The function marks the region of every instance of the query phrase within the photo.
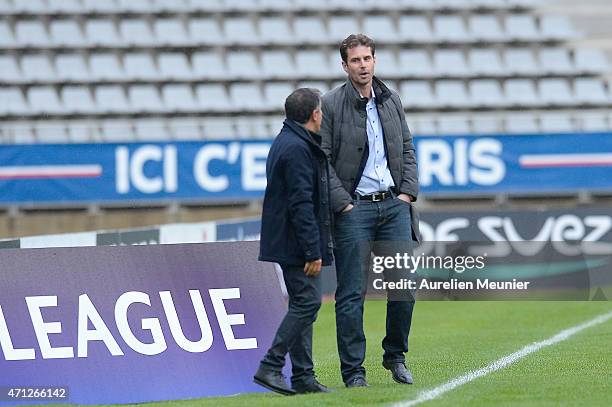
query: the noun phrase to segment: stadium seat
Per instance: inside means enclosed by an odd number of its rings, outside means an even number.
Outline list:
[[[85,32],[88,43],[92,46],[101,46],[120,47],[123,43],[119,36],[114,23],[112,20],[93,19],[95,20],[88,20],[85,25]]]
[[[461,16],[451,15],[435,15],[433,19],[433,24],[436,40],[439,42],[449,42],[453,43],[460,42],[467,42],[471,40],[471,37],[467,31],[465,25]]]
[[[128,88],[128,98],[131,109],[138,113],[156,113],[165,111],[158,91],[155,86],[149,85],[133,85]]]
[[[101,138],[100,131],[98,127],[97,123],[93,123],[89,121],[71,121],[66,123],[66,130],[68,138],[71,142],[78,143],[87,143],[99,141]]]
[[[219,24],[212,18],[195,18],[189,20],[188,25],[189,38],[191,39],[191,43],[198,45],[221,46],[226,44],[225,37]]]
[[[575,105],[575,102],[566,79],[542,79],[538,81],[539,96],[543,103],[553,106],[570,106]]]
[[[48,57],[43,54],[25,54],[21,60],[21,71],[24,79],[30,82],[53,82],[57,77],[55,71]]]
[[[506,36],[502,30],[497,16],[493,15],[471,15],[468,21],[469,33],[472,38],[477,41],[488,42],[500,42],[505,40]]]
[[[502,132],[501,124],[502,124],[498,117],[484,116],[479,114],[472,117],[472,124],[471,128],[473,133],[478,135],[489,134],[498,134]]]
[[[576,130],[568,114],[564,112],[558,113],[547,113],[540,113],[540,128],[542,132],[572,132]]]
[[[426,50],[402,50],[399,54],[399,66],[402,74],[408,77],[430,77],[434,75],[434,68],[430,62],[430,58]]]
[[[159,73],[152,58],[148,53],[139,52],[137,53],[129,53],[125,54],[123,62],[124,64],[125,75],[128,80],[142,80],[153,81],[159,79]]]
[[[465,77],[469,75],[469,73],[462,50],[448,49],[441,49],[434,52],[433,56],[434,70],[435,74],[440,77]]]
[[[15,124],[9,125],[9,132],[12,136],[13,142],[17,144],[30,144],[39,143],[35,136],[33,127],[28,123],[19,123]]]
[[[505,50],[504,57],[504,65],[510,74],[519,75],[527,75],[529,76],[542,75],[532,50],[525,48],[510,48]]]
[[[40,14],[45,13],[47,9],[45,0],[13,0],[13,11],[20,13]]]
[[[296,88],[311,88],[319,90],[322,94],[327,93],[325,92],[329,91],[329,87],[325,82],[321,81],[301,81],[303,82],[299,82]]]
[[[508,104],[515,107],[524,108],[539,106],[541,103],[537,95],[533,81],[525,79],[510,79],[505,82],[504,87],[505,98]]]
[[[246,17],[226,17],[224,20],[224,27],[225,39],[229,45],[256,45],[260,42],[252,20]]]
[[[259,11],[259,1],[247,0],[232,0],[230,1],[225,1],[224,6],[224,10],[227,12],[255,12]]]
[[[258,85],[251,83],[239,83],[230,85],[229,90],[229,97],[232,108],[236,111],[249,112],[256,112],[262,110],[262,102],[263,98]]]
[[[608,131],[612,129],[608,121],[607,115],[603,112],[591,112],[580,114],[576,119],[576,124],[580,130],[585,131],[591,132],[595,132]]]
[[[142,141],[167,141],[171,139],[169,132],[166,128],[164,121],[156,119],[145,119],[141,120],[136,120],[134,123],[134,133],[137,140]]]
[[[101,138],[106,142],[131,142],[135,141],[135,137],[132,124],[126,120],[116,120],[112,120],[104,121],[101,126],[102,132]]]
[[[374,16],[365,16],[363,23],[363,33],[374,39],[377,44],[390,44],[397,43],[400,37],[393,20],[390,15],[376,15]]]
[[[115,0],[116,4],[116,10],[119,11],[129,13],[146,13],[151,11],[152,5],[149,0]]]
[[[232,139],[237,136],[236,132],[234,128],[234,124],[232,120],[227,118],[206,118],[203,122],[203,134],[205,139],[210,140],[217,140]]]
[[[169,80],[188,80],[193,79],[193,74],[186,55],[182,53],[162,53],[158,55],[158,61],[159,73],[162,79]]]
[[[375,70],[375,74],[380,77],[384,80],[387,78],[396,78],[404,75],[400,68],[401,66],[398,62],[396,58],[396,53],[388,49],[380,49],[375,52],[376,63]]]
[[[329,39],[325,28],[321,19],[317,17],[309,16],[297,16],[294,20],[294,29],[293,29],[296,41],[301,44],[318,45],[329,43]]]
[[[506,116],[505,125],[505,129],[507,133],[529,134],[538,133],[540,130],[537,122],[535,116],[531,113],[513,113]]]
[[[506,33],[509,39],[513,41],[520,41],[527,42],[538,41],[541,39],[540,34],[536,26],[535,18],[531,15],[514,14],[516,15],[508,15],[505,21]]]
[[[55,68],[58,78],[63,81],[80,82],[86,82],[92,79],[89,69],[83,56],[76,54],[57,54],[55,61]]]
[[[94,92],[96,105],[100,113],[116,113],[123,114],[130,113],[131,109],[128,102],[124,91],[122,87],[118,85],[102,85],[96,87]]]
[[[90,13],[111,14],[117,12],[117,7],[114,1],[87,0],[81,0],[84,8],[85,12]]]
[[[428,117],[416,117],[408,120],[408,124],[413,134],[422,135],[432,135],[438,133],[436,121],[432,118]]]
[[[68,143],[70,142],[66,128],[65,124],[61,122],[46,121],[42,123],[36,123],[34,126],[34,130],[36,134],[37,139],[42,143]]]
[[[47,47],[51,45],[50,41],[50,37],[41,21],[33,20],[18,20],[15,26],[15,36],[17,45],[25,47]]]
[[[435,41],[434,35],[430,24],[426,16],[419,15],[408,15],[404,16],[401,16],[399,20],[398,30],[399,34],[399,41],[405,41],[417,43],[430,43]]]
[[[286,18],[276,17],[262,17],[259,21],[259,25],[260,41],[261,45],[272,44],[270,45],[289,44],[294,44],[296,40],[289,26],[289,22]]]
[[[261,55],[261,64],[263,76],[268,79],[289,79],[294,77],[296,69],[290,55],[285,51],[264,51]]]
[[[15,58],[9,54],[10,55],[0,55],[0,82],[18,83],[22,81],[23,78]]]
[[[540,26],[543,39],[548,40],[565,41],[579,37],[579,33],[575,30],[567,16],[549,15],[540,17]]]
[[[79,14],[83,13],[85,10],[80,0],[47,0],[47,10],[51,13]]]
[[[400,85],[400,94],[403,105],[405,109],[414,109],[412,108],[428,109],[437,107],[437,101],[431,88],[430,84],[426,81],[403,81]]]
[[[96,104],[95,104],[90,91],[86,86],[64,86],[61,91],[61,97],[67,114],[95,114],[99,112]]]
[[[173,112],[197,112],[199,108],[195,99],[194,94],[190,85],[178,84],[168,84],[163,86],[161,91],[162,95],[162,99],[166,110]]]
[[[459,80],[441,80],[436,82],[435,87],[436,100],[439,107],[446,108],[453,108],[470,107],[471,102],[467,93],[464,82]]]
[[[466,135],[471,133],[469,122],[467,117],[460,115],[445,115],[439,117],[437,121],[438,123],[437,127],[438,129],[438,133],[444,135]]]
[[[168,126],[169,133],[172,138],[178,140],[200,140],[202,137],[202,132],[199,120],[190,118],[182,118],[169,121]]]
[[[24,116],[30,114],[30,109],[20,88],[16,87],[0,87],[0,115],[7,115]]]
[[[596,49],[581,48],[574,51],[575,66],[577,71],[581,73],[594,74],[602,74],[610,71],[610,64],[605,54],[602,50]]]
[[[268,11],[287,11],[291,10],[295,7],[292,2],[284,0],[259,0],[259,6],[260,10],[265,12]]]
[[[162,12],[174,12],[172,13],[181,12],[190,12],[193,10],[189,0],[152,0],[152,9]],[[215,3],[212,0],[211,3]]]
[[[184,0],[188,2],[189,9],[198,12],[217,12],[224,11],[224,0]],[[174,0],[167,0],[172,1]]]
[[[226,66],[222,58],[220,53],[214,52],[195,52],[192,57],[192,66],[194,79],[215,80],[230,79],[232,78],[228,75]]]
[[[329,78],[332,74],[332,70],[329,64],[328,58],[324,51],[314,50],[298,50],[295,57],[296,59],[296,77],[301,78],[316,79]]]
[[[156,19],[153,25],[156,39],[158,44],[162,46],[174,46],[189,45],[190,41],[185,27],[179,19],[171,18],[172,19],[165,18],[167,19]]]
[[[57,20],[51,21],[50,28],[51,42],[58,47],[75,47],[86,46],[88,42],[86,38],[78,24],[75,20]]]
[[[29,88],[27,91],[27,97],[30,110],[33,114],[44,114],[57,115],[65,113],[64,107],[59,98],[57,93],[53,87],[47,86],[35,86]]]
[[[224,86],[219,84],[204,84],[196,86],[196,99],[197,99],[199,108],[204,112],[228,112],[232,110],[232,107],[229,102],[229,98],[226,90]]]
[[[474,76],[478,75],[489,76],[504,76],[508,74],[501,60],[499,52],[494,49],[488,49],[472,48],[468,55],[468,70],[469,74]]]
[[[264,89],[264,102],[263,104],[267,110],[278,110],[282,111],[284,108],[284,104],[286,99],[296,88],[290,83],[283,82],[281,83],[269,83],[265,84]]]
[[[329,28],[328,33],[328,42],[330,41],[335,44],[343,40],[350,34],[362,32],[356,17],[352,16],[333,16],[329,18],[328,25]]]
[[[116,55],[108,53],[101,53],[99,54],[93,54],[90,56],[89,63],[92,79],[97,81],[114,80],[125,80],[125,75]]]
[[[579,104],[592,105],[603,105],[607,104],[611,101],[606,94],[605,86],[602,80],[595,78],[578,78],[574,80],[574,91],[575,99]]]
[[[119,22],[121,39],[124,44],[134,46],[151,46],[156,45],[153,34],[146,20],[142,19],[126,19]]]
[[[14,47],[18,44],[14,37],[13,32],[9,25],[6,21],[0,21],[0,48],[5,49],[9,49]]]
[[[562,48],[541,48],[539,52],[539,63],[541,71],[546,74],[569,75],[575,73],[575,70],[569,56],[568,51]]]
[[[499,82],[496,80],[474,80],[469,83],[470,97],[475,107],[486,108],[497,107],[501,107],[505,106],[505,100]]]
[[[254,53],[249,51],[231,51],[227,53],[227,67],[228,69],[225,75],[230,79],[258,79],[262,77],[261,69]]]
[[[249,138],[262,139],[268,139],[272,137],[271,133],[268,127],[268,119],[265,117],[261,117],[238,117],[234,122],[236,129],[236,135],[241,139]]]

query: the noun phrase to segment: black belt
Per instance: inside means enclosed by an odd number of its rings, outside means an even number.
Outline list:
[[[355,199],[376,202],[382,201],[393,197],[393,194],[389,191],[384,191],[376,193],[362,196],[357,194]]]

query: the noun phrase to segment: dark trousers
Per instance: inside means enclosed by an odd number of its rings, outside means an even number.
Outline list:
[[[336,307],[337,341],[341,365],[342,377],[345,383],[355,376],[365,376],[364,362],[366,349],[366,340],[363,327],[364,300],[372,250],[376,252],[376,242],[389,243],[387,249],[394,247],[411,254],[412,246],[411,216],[409,204],[397,198],[393,198],[378,202],[357,201],[353,209],[347,213],[340,214],[336,217],[335,236],[335,260],[337,276]],[[408,350],[408,341],[415,299],[410,295],[410,300],[396,300],[388,299],[386,317],[386,335],[382,342],[384,362],[405,362],[405,354]],[[392,249],[387,254],[392,256]],[[385,253],[374,253],[379,256]]]
[[[314,374],[312,356],[312,339],[313,331],[312,326],[317,316],[318,311],[321,305],[321,276],[309,277],[304,274],[303,266],[295,266],[281,265],[282,270],[289,297],[288,310],[277,331],[271,346],[261,362],[261,368],[281,371],[285,363],[285,355],[289,353],[292,365],[292,375],[291,379],[292,385],[306,384],[314,380]]]

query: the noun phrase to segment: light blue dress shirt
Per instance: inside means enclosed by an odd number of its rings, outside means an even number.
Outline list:
[[[363,196],[387,190],[395,185],[389,169],[384,144],[382,125],[380,121],[376,106],[374,90],[370,90],[372,96],[366,105],[367,121],[366,130],[368,141],[369,154],[364,169],[363,173],[356,189],[356,193]]]

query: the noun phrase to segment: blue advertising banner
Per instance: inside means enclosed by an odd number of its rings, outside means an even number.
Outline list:
[[[265,162],[271,141],[212,141],[202,142],[43,145],[13,145],[0,147],[0,204],[155,201],[176,200],[204,200],[231,201],[261,198],[265,189]],[[612,191],[612,133],[576,134],[461,136],[421,136],[415,138],[422,193],[428,195],[482,195],[500,193],[546,193],[588,191]]]
[[[45,402],[87,404],[137,403],[160,400],[170,400],[261,391],[252,381],[252,376],[271,341],[286,308],[277,276],[271,264],[257,262],[258,242],[216,243],[119,247],[94,247],[39,249],[3,249],[0,267],[0,373],[0,404],[36,404]]]

